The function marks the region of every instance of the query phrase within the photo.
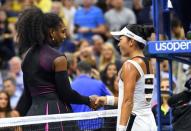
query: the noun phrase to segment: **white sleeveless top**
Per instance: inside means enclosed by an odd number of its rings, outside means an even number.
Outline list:
[[[125,62],[128,62],[132,64],[133,64],[140,74],[140,78],[139,79],[136,83],[134,93],[134,97],[133,108],[132,112],[137,112],[135,111],[145,109],[149,109],[151,108],[151,104],[150,99],[148,102],[146,98],[149,98],[149,100],[152,96],[152,91],[154,87],[153,83],[152,85],[146,85],[145,82],[145,78],[153,78],[154,80],[154,74],[144,74],[144,73],[140,65],[136,62],[132,60],[128,60]],[[121,111],[122,103],[124,95],[124,84],[122,80],[121,79],[120,77],[119,82],[119,87],[118,104],[118,113],[117,124],[118,126],[120,121]],[[146,94],[145,91],[147,89],[151,89],[151,93]]]

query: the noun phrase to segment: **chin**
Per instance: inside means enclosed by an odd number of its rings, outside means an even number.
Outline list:
[[[124,52],[121,52],[122,57],[123,56],[126,56]]]

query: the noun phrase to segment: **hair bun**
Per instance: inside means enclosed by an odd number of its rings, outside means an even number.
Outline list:
[[[151,25],[144,25],[143,28],[144,39],[147,40],[149,36],[150,38],[151,34],[155,32],[154,27]]]

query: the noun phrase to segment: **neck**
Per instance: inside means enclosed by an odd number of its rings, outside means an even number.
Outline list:
[[[168,105],[168,101],[167,103],[168,98],[162,98],[163,102],[163,105]]]
[[[137,50],[133,51],[132,53],[130,53],[129,57],[132,58],[136,56],[143,56],[144,58],[144,56],[143,52],[139,50]]]
[[[39,3],[40,1],[41,0],[37,0],[35,1]]]
[[[66,5],[64,6],[68,9],[71,9],[72,6],[70,5]]]
[[[124,8],[122,7],[116,7],[115,9],[116,11],[120,11]]]
[[[90,74],[86,73],[81,73],[77,75],[80,76],[88,76],[89,78]]]
[[[87,10],[89,10],[91,6],[91,5],[88,5],[83,7]]]
[[[163,108],[168,109],[169,109],[168,101],[167,103],[168,98],[162,98],[163,102],[161,106],[163,106]]]
[[[107,63],[111,61],[111,58],[105,58],[104,61],[104,63]]]

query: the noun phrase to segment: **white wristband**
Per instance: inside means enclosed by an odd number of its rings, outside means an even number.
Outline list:
[[[114,105],[115,101],[115,97],[113,96],[106,96],[107,102],[106,100],[106,105]]]
[[[119,125],[118,124],[117,131],[126,131],[127,130],[127,126]]]

